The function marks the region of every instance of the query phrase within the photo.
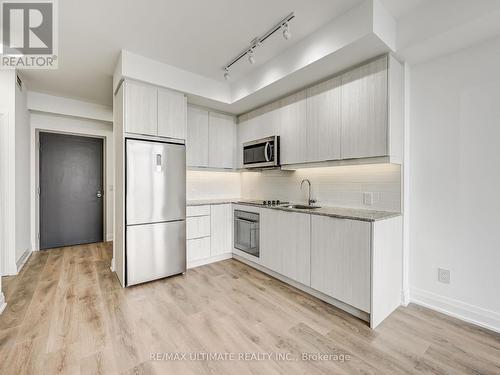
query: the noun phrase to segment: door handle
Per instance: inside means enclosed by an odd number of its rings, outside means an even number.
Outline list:
[[[268,150],[270,150],[270,142],[266,142],[265,149],[265,156],[266,162],[269,162],[270,160],[270,158]]]
[[[97,191],[97,195],[96,193],[97,198],[101,198],[102,196],[102,192],[101,191]]]

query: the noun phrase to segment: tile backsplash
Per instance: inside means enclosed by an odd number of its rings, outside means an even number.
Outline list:
[[[307,183],[300,190],[300,182],[304,179],[310,179],[312,186],[312,198],[317,200],[319,205],[368,209],[401,212],[401,166],[393,164],[376,164],[370,165],[341,166],[299,169],[295,171],[286,171],[276,170],[257,172],[187,171],[187,200],[236,198],[253,199],[279,199],[283,201],[300,202],[307,202]],[[371,193],[372,205],[366,204],[371,199],[364,199],[364,193]]]
[[[242,180],[241,184],[242,196],[249,199],[277,199],[295,202],[307,202],[308,195],[308,188],[306,183],[300,189],[300,184],[303,179],[310,179],[312,186],[311,196],[319,205],[369,209],[401,212],[401,166],[393,164],[378,164],[371,165],[339,166],[301,169],[294,171],[282,171],[276,170],[260,172],[243,172],[241,176]],[[373,194],[372,205],[365,204],[364,192]]]
[[[240,173],[236,172],[208,171],[190,171],[188,170],[186,174],[186,200],[195,200],[237,198],[241,198],[241,178]]]

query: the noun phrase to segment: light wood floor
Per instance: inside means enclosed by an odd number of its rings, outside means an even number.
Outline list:
[[[391,374],[423,373],[428,374],[500,374],[500,335],[414,305],[399,309],[373,332],[365,323],[341,311],[234,260],[229,260],[189,270],[185,276],[178,276],[126,289],[121,289],[115,276],[110,272],[111,244],[106,243],[55,249],[34,253],[18,276],[5,278],[2,285],[9,305],[0,317],[0,374],[115,374],[119,373],[232,374]],[[298,360],[229,361],[150,361],[151,352],[270,353],[289,353]],[[343,362],[331,360],[303,361],[300,356],[305,352],[349,355],[350,359]]]

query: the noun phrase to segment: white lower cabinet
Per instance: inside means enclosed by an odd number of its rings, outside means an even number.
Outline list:
[[[187,240],[187,255],[188,269],[192,263],[200,260],[205,259],[210,257],[210,236],[205,237]]]
[[[371,223],[367,222],[334,218],[316,215],[311,215],[311,287],[325,294],[366,312],[370,313],[371,279]]]
[[[284,276],[308,286],[310,285],[310,261],[311,257],[310,250],[310,215],[299,213],[286,212],[278,210],[268,209],[262,209],[260,215],[260,250],[261,264],[267,268]]]
[[[211,256],[215,256],[232,252],[232,204],[222,204],[220,205],[212,205],[211,210],[211,237],[210,235],[211,243]]]
[[[186,222],[186,237],[189,241],[189,239],[193,239],[210,236],[210,215],[206,216],[187,217]]]
[[[213,205],[193,206],[187,207],[186,229],[187,247],[187,263],[188,268],[194,267],[231,257],[232,251],[232,205],[230,204]]]

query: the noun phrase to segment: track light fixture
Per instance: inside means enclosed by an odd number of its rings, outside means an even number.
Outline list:
[[[250,42],[250,46],[243,51],[228,64],[224,68],[224,79],[227,80],[229,79],[229,71],[230,67],[241,59],[246,55],[250,64],[254,64],[256,60],[255,57],[255,48],[260,46],[264,41],[276,32],[281,30],[284,39],[287,40],[291,38],[291,33],[289,29],[289,22],[295,17],[293,12],[284,18],[272,28],[260,37],[256,37]]]
[[[255,63],[254,48],[251,48],[248,53],[248,59],[250,63],[250,64],[254,64]]]
[[[282,34],[285,40],[288,40],[291,36],[291,32],[289,30],[288,22],[287,22],[282,25],[283,30]]]

